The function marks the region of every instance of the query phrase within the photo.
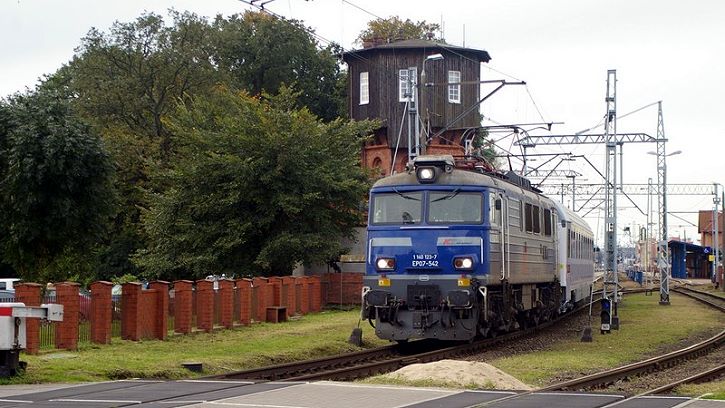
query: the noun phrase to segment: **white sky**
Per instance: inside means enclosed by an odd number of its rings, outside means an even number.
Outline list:
[[[725,144],[720,139],[725,133],[721,114],[725,107],[722,96],[725,91],[725,23],[725,1],[703,0],[686,2],[679,0],[611,0],[607,2],[588,0],[484,0],[412,1],[350,0],[379,17],[391,16],[444,23],[446,41],[462,46],[465,26],[465,46],[488,50],[493,60],[486,66],[527,82],[528,89],[547,121],[566,122],[554,128],[552,134],[569,134],[594,126],[605,113],[606,69],[617,69],[617,107],[620,115],[662,99],[668,152],[684,152],[668,159],[668,183],[725,183]],[[71,58],[82,37],[92,26],[106,31],[114,21],[131,21],[145,10],[163,13],[171,7],[210,17],[218,13],[226,15],[250,8],[235,0],[160,0],[111,2],[83,0],[1,0],[0,11],[0,97],[33,86],[41,75],[53,72]],[[342,0],[275,0],[267,8],[286,17],[301,19],[324,37],[348,48],[367,22],[375,17]],[[482,105],[484,114],[502,124],[541,121],[525,87],[508,87]],[[654,144],[631,144],[624,147],[624,183],[646,183],[651,176],[656,182],[656,158],[645,153],[656,149]],[[655,106],[618,122],[618,132],[644,132],[656,137],[657,112]],[[712,210],[712,196],[668,197],[669,210],[674,212]],[[604,148],[590,145],[535,149],[532,153],[561,152],[584,154],[604,172]],[[670,216],[670,236],[698,237],[694,226]],[[645,217],[634,210],[624,208],[618,221],[619,227],[645,225]],[[579,161],[558,168],[570,168],[586,175],[577,183],[596,183],[601,181],[585,162]],[[484,79],[506,78],[493,70],[483,69]],[[589,217],[592,228],[601,233],[602,221]],[[676,214],[696,224],[696,214]],[[645,210],[647,197],[639,197],[638,204]],[[501,142],[508,148],[511,140]]]

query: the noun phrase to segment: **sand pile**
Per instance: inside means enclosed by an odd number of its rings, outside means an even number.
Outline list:
[[[486,363],[480,362],[449,360],[442,360],[437,362],[409,365],[391,373],[385,374],[383,377],[412,381],[418,381],[425,380],[435,382],[446,383],[450,385],[459,385],[463,387],[474,386],[487,389],[510,390],[530,390],[530,387],[517,379]]]

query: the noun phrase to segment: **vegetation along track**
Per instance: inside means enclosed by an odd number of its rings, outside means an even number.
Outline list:
[[[692,298],[708,305],[725,313],[725,297],[720,296],[715,294],[696,290],[684,286],[682,287],[672,288],[671,291],[675,292],[682,295]]]
[[[678,364],[684,361],[702,356],[721,346],[725,339],[725,329],[713,337],[688,347],[642,361],[549,386],[536,391],[576,390],[590,388],[602,387],[624,378],[664,369]],[[693,382],[705,381],[722,375],[725,370],[725,364],[715,368],[649,391],[645,394],[654,394],[666,392],[682,384]],[[718,310],[725,312],[725,299],[716,295],[681,287],[671,289],[672,291],[692,298]]]
[[[514,340],[526,336],[560,321],[589,306],[587,302],[577,310],[547,322],[542,323],[536,327],[517,331],[493,338],[483,339],[465,344],[432,340],[420,340],[407,343],[387,346],[348,354],[290,363],[234,372],[213,376],[206,378],[235,380],[244,379],[273,381],[277,380],[294,381],[335,380],[352,380],[393,371],[410,364],[430,362],[479,352],[498,343]]]

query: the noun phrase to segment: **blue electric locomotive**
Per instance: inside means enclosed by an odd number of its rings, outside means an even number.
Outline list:
[[[526,180],[514,175],[506,177],[470,169],[457,168],[453,156],[419,156],[407,171],[381,179],[375,183],[370,194],[366,273],[364,278],[362,316],[370,321],[379,337],[403,342],[415,338],[433,338],[445,340],[466,340],[540,322],[566,310],[588,290],[593,274],[593,264],[591,231],[582,220],[532,189]],[[566,282],[571,273],[571,232],[574,227],[577,231],[583,262],[578,262],[576,287]]]

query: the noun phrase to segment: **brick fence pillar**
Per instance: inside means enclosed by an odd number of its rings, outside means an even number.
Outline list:
[[[209,332],[213,331],[214,319],[214,295],[213,282],[206,280],[196,280],[196,294],[197,328],[202,331]]]
[[[42,285],[34,283],[21,283],[15,285],[15,298],[16,302],[21,302],[28,306],[41,306],[41,295]],[[25,352],[29,354],[38,354],[40,346],[40,321],[36,318],[28,318],[26,321],[26,347]]]
[[[220,324],[227,329],[233,328],[234,293],[234,282],[229,279],[221,279],[219,282],[220,317]]]
[[[121,335],[122,339],[127,340],[138,341],[140,337],[139,304],[142,290],[142,285],[137,282],[129,282],[122,285],[121,310]]]
[[[262,322],[266,321],[266,307],[268,306],[267,301],[268,297],[267,293],[268,287],[268,282],[267,278],[261,277],[254,277],[253,280],[253,285],[255,289],[257,302],[256,309],[256,317],[258,322]]]
[[[291,276],[286,276],[282,278],[283,285],[285,285],[287,289],[287,299],[283,299],[283,303],[287,308],[287,317],[293,316],[296,312],[296,289],[295,278]]]
[[[269,277],[268,281],[271,291],[271,299],[270,297],[271,302],[268,306],[282,306],[282,279],[279,277]]]
[[[77,350],[79,329],[80,306],[79,293],[79,284],[74,282],[63,282],[55,285],[56,291],[56,302],[63,305],[64,310],[63,315],[63,321],[56,323],[55,344],[57,349]]]
[[[90,284],[91,296],[91,310],[90,314],[91,342],[98,344],[111,344],[112,318],[112,291],[113,283],[105,281],[98,281]]]
[[[240,304],[239,311],[240,315],[239,320],[242,325],[251,325],[252,303],[252,279],[236,279],[236,286],[238,291],[238,296]]]
[[[304,277],[296,277],[296,284],[301,288],[299,293],[300,297],[300,308],[299,312],[303,315],[309,313],[310,299],[309,300],[308,278],[303,276]]]
[[[310,299],[310,308],[312,312],[321,312],[321,295],[322,297],[321,288],[321,281],[320,276],[315,275],[308,278],[310,285],[310,292],[311,290]]]
[[[192,290],[192,286],[193,282],[189,280],[179,280],[173,282],[174,288],[174,330],[176,333],[187,334],[191,333],[193,307]]]
[[[156,291],[156,320],[154,326],[154,338],[161,340],[165,340],[167,338],[168,330],[168,320],[169,298],[169,282],[163,281],[154,281],[149,284],[149,288]]]

